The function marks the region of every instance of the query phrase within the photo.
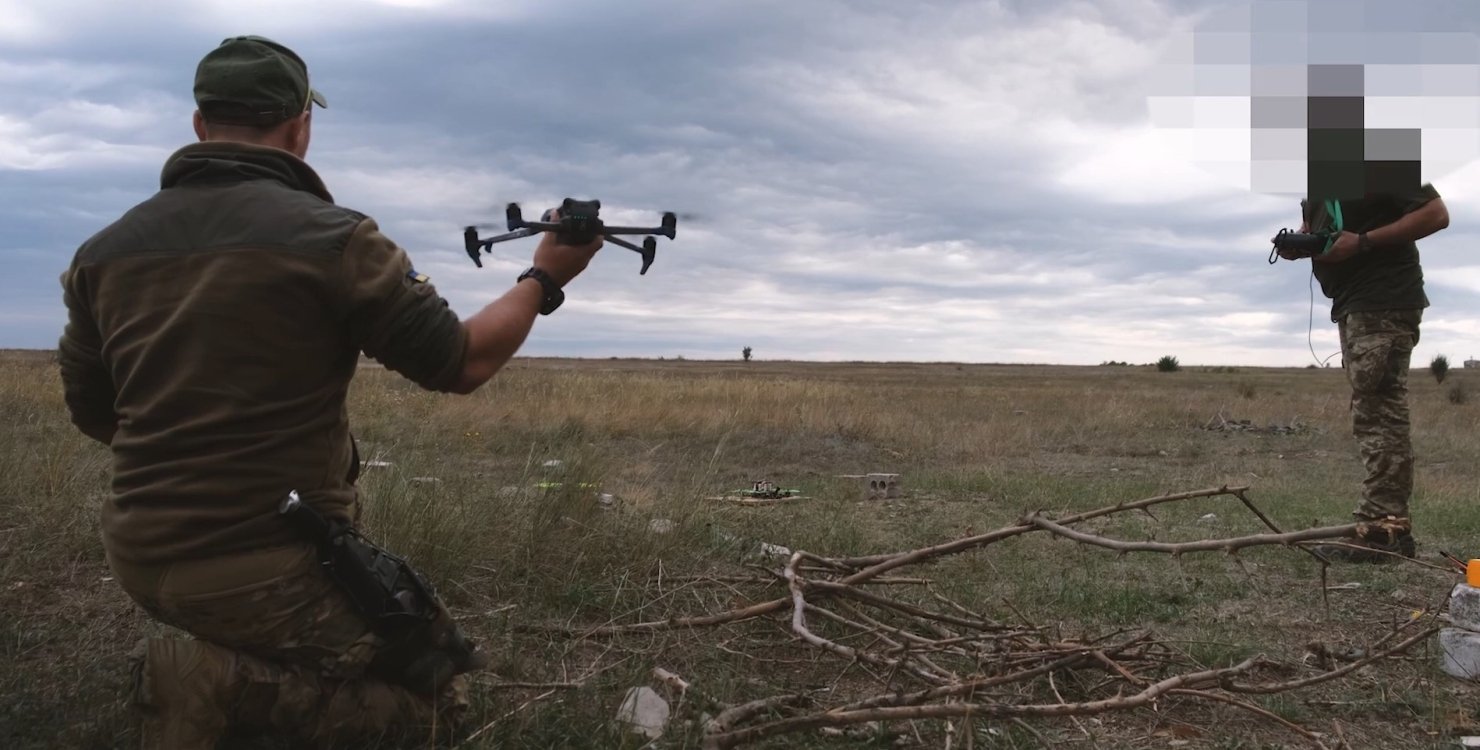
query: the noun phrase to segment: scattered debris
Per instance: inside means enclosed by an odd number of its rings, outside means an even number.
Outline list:
[[[620,723],[627,724],[633,732],[642,734],[653,740],[661,737],[668,722],[670,711],[669,705],[657,692],[646,686],[629,688],[617,713],[616,720]]]
[[[1285,424],[1273,423],[1262,427],[1255,424],[1250,420],[1229,420],[1220,412],[1203,426],[1202,430],[1221,432],[1241,432],[1257,434],[1286,435],[1304,434],[1317,431],[1310,426],[1299,421],[1298,417]]]
[[[792,550],[786,547],[763,542],[760,542],[760,550],[763,555],[767,555],[781,557],[789,557],[793,554]]]
[[[908,588],[897,594],[876,587],[910,566],[923,565],[1028,534],[1046,535],[1118,553],[1160,553],[1175,557],[1199,553],[1234,555],[1247,548],[1274,547],[1312,552],[1306,545],[1354,536],[1356,524],[1282,531],[1247,498],[1248,487],[1225,486],[1129,501],[1055,518],[1035,511],[1006,526],[921,548],[853,557],[829,557],[761,542],[763,552],[786,558],[778,574],[787,586],[785,594],[693,616],[585,627],[564,624],[539,627],[589,638],[713,626],[784,615],[790,624],[789,638],[797,638],[844,663],[864,665],[880,677],[875,690],[842,694],[814,691],[780,694],[725,708],[705,724],[705,750],[724,750],[787,734],[824,731],[830,734],[870,733],[870,723],[910,719],[1073,717],[1152,709],[1168,695],[1241,709],[1309,740],[1318,735],[1249,702],[1247,697],[1282,693],[1336,680],[1428,641],[1443,628],[1436,615],[1413,617],[1365,648],[1333,652],[1323,645],[1314,658],[1332,665],[1292,676],[1286,667],[1257,653],[1235,664],[1212,667],[1195,661],[1148,629],[1072,636],[1018,617],[1002,621],[933,589],[921,595]],[[1085,523],[1168,503],[1221,496],[1235,496],[1270,532],[1176,543],[1102,536]],[[650,709],[640,723],[648,737],[657,737],[667,719],[667,704],[645,687],[632,689],[619,716],[636,725],[639,703]],[[1048,679],[1067,672],[1086,672],[1084,694],[1042,701],[1039,686],[1058,692]],[[775,578],[757,578],[757,585],[776,586]]]

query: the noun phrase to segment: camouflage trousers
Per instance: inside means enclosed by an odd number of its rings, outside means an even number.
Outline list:
[[[430,735],[444,736],[455,729],[467,702],[467,676],[443,675],[435,685],[410,688],[398,667],[414,660],[372,631],[347,598],[318,566],[315,550],[307,545],[268,549],[242,555],[163,566],[136,566],[109,557],[109,563],[122,587],[151,616],[196,638],[146,638],[133,653],[134,700],[145,750],[212,750],[221,736],[265,734],[295,741],[295,746],[356,747],[384,739],[418,739],[423,747]]]
[[[1391,516],[1407,520],[1414,475],[1414,458],[1411,446],[1407,380],[1412,352],[1418,342],[1422,309],[1349,313],[1339,323],[1344,369],[1352,388],[1351,407],[1353,430],[1366,470],[1361,502],[1354,514],[1359,520],[1373,520]]]

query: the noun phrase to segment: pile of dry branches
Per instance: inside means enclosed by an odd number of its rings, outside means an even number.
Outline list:
[[[828,692],[779,695],[719,710],[705,725],[706,748],[728,748],[787,733],[807,731],[837,732],[852,725],[914,719],[988,718],[1020,722],[1025,718],[1076,717],[1155,706],[1159,700],[1173,696],[1235,706],[1294,732],[1316,747],[1325,747],[1321,736],[1260,708],[1245,697],[1290,691],[1333,680],[1421,643],[1441,627],[1433,621],[1415,620],[1392,630],[1361,657],[1342,666],[1293,679],[1289,668],[1257,656],[1224,668],[1203,668],[1148,633],[1118,633],[1096,639],[1064,640],[1019,616],[1016,622],[999,622],[941,594],[924,579],[898,577],[898,571],[1030,533],[1043,533],[1120,552],[1170,553],[1222,552],[1234,556],[1242,549],[1273,545],[1299,549],[1321,561],[1323,595],[1326,560],[1309,545],[1318,540],[1337,540],[1354,534],[1354,524],[1283,532],[1247,498],[1247,487],[1224,487],[1132,501],[1055,519],[1033,512],[1010,526],[931,547],[863,557],[829,558],[797,550],[777,573],[784,579],[788,595],[745,607],[704,616],[605,626],[571,632],[588,636],[710,626],[789,612],[790,632],[803,641],[869,672],[880,686],[873,695],[845,701]],[[1237,499],[1269,529],[1268,533],[1179,543],[1116,540],[1074,528],[1086,521],[1178,501],[1223,496]],[[902,583],[919,595],[909,601],[898,593]],[[972,734],[968,731],[961,742],[969,748]]]

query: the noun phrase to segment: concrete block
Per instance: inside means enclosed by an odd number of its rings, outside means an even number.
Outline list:
[[[1453,625],[1460,628],[1480,632],[1480,588],[1476,588],[1464,583],[1460,583],[1455,586],[1451,593],[1449,601],[1449,616]]]
[[[1463,680],[1472,681],[1480,679],[1480,633],[1457,628],[1443,628],[1438,635],[1443,671],[1452,676]]]
[[[859,482],[863,499],[897,498],[903,496],[901,475],[890,473],[870,473],[868,474],[859,474],[839,475],[840,478],[853,480]]]
[[[870,498],[896,498],[901,496],[900,474],[871,473],[866,475],[865,480],[868,493]]]

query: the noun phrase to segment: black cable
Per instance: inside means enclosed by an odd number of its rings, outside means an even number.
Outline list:
[[[1310,294],[1310,308],[1308,316],[1308,346],[1312,355],[1318,366],[1323,367],[1328,366],[1329,359],[1341,354],[1340,350],[1327,357],[1325,360],[1320,359],[1314,350],[1313,339],[1314,284],[1315,277],[1312,264],[1311,275],[1308,283]]]

